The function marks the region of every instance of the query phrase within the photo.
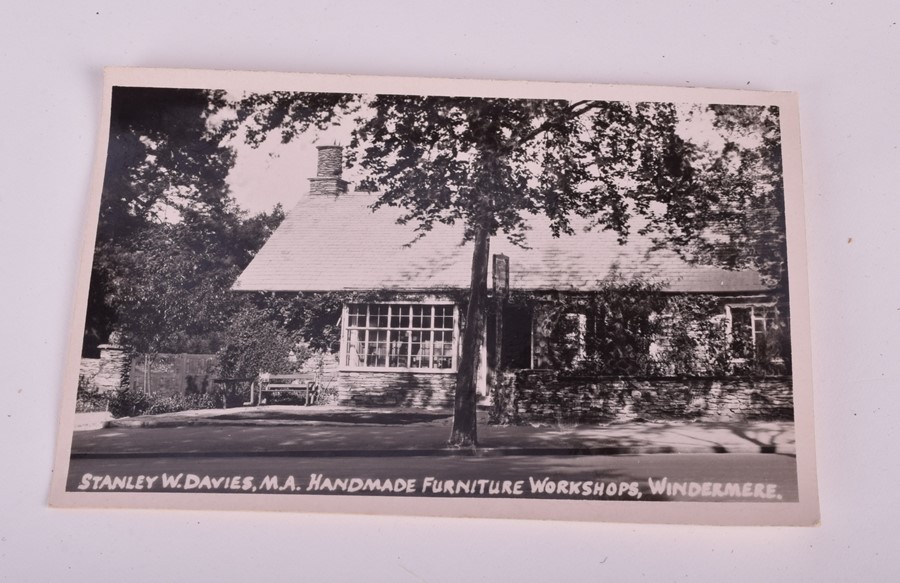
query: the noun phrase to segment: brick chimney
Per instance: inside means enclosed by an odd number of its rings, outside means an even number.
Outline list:
[[[342,146],[336,145],[317,146],[318,153],[317,176],[310,179],[310,195],[328,195],[335,196],[348,192],[348,183],[341,178],[342,172]]]

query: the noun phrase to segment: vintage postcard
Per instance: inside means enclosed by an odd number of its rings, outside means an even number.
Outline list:
[[[795,94],[704,89],[174,70],[108,69],[105,76],[102,122],[82,259],[50,502],[53,506],[228,509],[743,525],[812,525],[818,523],[802,179],[797,101]]]

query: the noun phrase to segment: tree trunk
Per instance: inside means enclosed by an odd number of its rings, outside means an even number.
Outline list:
[[[467,310],[462,348],[457,375],[455,394],[453,426],[449,442],[453,447],[477,446],[476,398],[477,390],[477,378],[484,338],[487,304],[487,277],[490,252],[490,238],[486,229],[480,227],[476,229],[471,275],[471,292]]]

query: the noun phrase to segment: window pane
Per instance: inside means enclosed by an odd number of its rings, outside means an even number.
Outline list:
[[[346,356],[345,363],[351,366],[402,368],[452,368],[454,309],[452,305],[380,304],[353,304],[348,306]]]
[[[453,306],[435,306],[434,313],[434,328],[439,329],[452,329],[453,325]]]
[[[735,352],[735,356],[739,358],[746,358],[752,354],[753,344],[753,339],[752,312],[750,307],[731,307],[731,320],[732,348]]]
[[[421,360],[419,355],[421,351],[421,347],[422,333],[418,331],[412,331],[411,334],[410,350],[411,358],[411,362],[410,366],[419,368]]]
[[[444,340],[446,332],[435,331],[437,332],[433,332],[434,348],[434,356],[441,356],[445,354],[445,344]]]
[[[388,324],[388,310],[390,308],[386,305],[370,305],[369,308],[368,323],[368,327],[373,328],[387,328]]]
[[[431,332],[423,332],[422,341],[420,352],[420,367],[427,368],[431,366],[431,359],[430,357],[432,353]]]
[[[774,308],[766,306],[756,306],[754,309],[754,344],[758,353],[761,349],[763,354],[768,354],[774,347],[769,345],[772,343],[773,333],[777,331],[776,312]]]
[[[365,330],[355,330],[348,334],[347,353],[347,366],[362,366],[365,362]]]
[[[376,366],[381,367],[386,366],[387,356],[387,336],[388,332],[385,330],[374,330],[369,332],[369,338],[366,355],[367,355],[366,362],[367,366]]]
[[[430,332],[416,331],[411,332],[411,362],[410,366],[416,368],[426,368],[430,366],[430,341],[431,339]]]
[[[400,323],[401,318],[400,313],[400,306],[392,306],[390,320],[390,328],[395,329],[402,327]]]
[[[426,329],[431,328],[431,314],[432,306],[418,306],[414,305],[412,308],[412,327]]]
[[[348,326],[354,328],[363,326],[365,318],[365,306],[355,305],[350,305],[348,309]]]
[[[434,332],[433,353],[433,367],[443,369],[452,368],[452,333],[448,331],[445,332]]]
[[[452,358],[448,356],[440,357],[435,356],[434,361],[433,368],[440,369],[448,369],[452,368]]]
[[[389,361],[388,364],[389,367],[408,367],[409,341],[409,331],[391,331],[390,336]]]

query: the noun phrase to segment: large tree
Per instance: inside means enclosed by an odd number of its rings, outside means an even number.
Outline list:
[[[272,213],[245,218],[239,212],[215,218],[194,212],[186,212],[180,222],[147,223],[121,244],[110,244],[96,259],[95,268],[105,275],[106,283],[104,301],[114,312],[115,324],[131,348],[143,353],[172,352],[205,353],[215,352],[222,343],[222,335],[243,299],[228,292],[236,278],[279,223],[283,214],[277,207]]]
[[[685,242],[684,248],[696,253],[697,261],[738,269],[755,269],[774,287],[787,294],[787,274],[785,207],[780,117],[778,107],[711,105],[708,109],[713,116],[713,124],[722,141],[720,148],[708,153],[702,176],[703,187],[714,202],[706,210],[698,227],[707,235]]]
[[[672,103],[635,103],[583,100],[578,101],[394,95],[365,96],[277,92],[249,96],[241,103],[239,119],[249,143],[258,144],[275,130],[286,143],[313,127],[324,127],[339,120],[342,113],[353,113],[355,120],[348,160],[360,166],[380,194],[372,207],[393,206],[404,210],[399,222],[413,224],[419,236],[426,236],[435,224],[462,224],[464,239],[473,243],[470,295],[456,385],[454,419],[450,443],[457,446],[476,445],[476,380],[488,301],[487,277],[491,238],[502,234],[517,244],[526,245],[529,215],[546,215],[555,237],[573,233],[573,218],[585,219],[591,228],[614,231],[623,243],[634,228],[663,234],[660,240],[684,243],[708,238],[725,211],[713,187],[730,167],[724,158],[735,153],[735,148],[713,149],[688,142],[678,128],[687,115]],[[731,129],[743,122],[732,114]]]
[[[90,354],[114,327],[122,331],[130,347],[143,352],[216,350],[216,337],[225,326],[236,299],[227,292],[232,282],[284,216],[279,207],[271,213],[247,218],[230,195],[227,179],[236,155],[223,141],[223,133],[213,117],[225,104],[223,92],[197,90],[117,87],[113,89],[108,153],[101,203],[85,333],[84,353]]]

